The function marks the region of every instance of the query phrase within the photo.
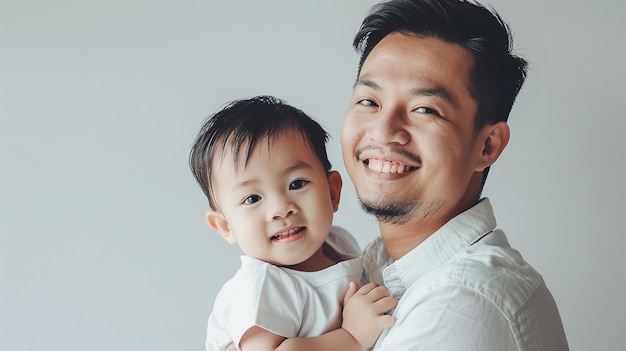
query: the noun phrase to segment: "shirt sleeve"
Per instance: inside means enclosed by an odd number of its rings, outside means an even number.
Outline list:
[[[296,336],[301,325],[302,317],[302,291],[289,275],[285,273],[278,268],[268,264],[244,260],[241,268],[220,294],[220,299],[216,301],[213,314],[237,346],[245,332],[255,325],[276,334],[286,337],[292,337]]]
[[[394,325],[386,334],[382,335],[373,350],[383,351],[422,350],[435,351],[499,351],[518,350],[512,335],[508,322],[496,306],[490,301],[477,292],[465,287],[449,286],[443,286],[426,293],[418,292],[412,295],[411,288],[406,292],[396,308],[394,315],[397,319]]]
[[[341,227],[337,226],[332,226],[329,236],[326,241],[337,251],[342,254],[348,257],[345,258],[361,257],[362,253],[361,249],[356,239],[348,231]]]

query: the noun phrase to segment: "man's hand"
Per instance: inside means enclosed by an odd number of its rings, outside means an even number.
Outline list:
[[[371,283],[365,285],[359,289],[357,282],[351,282],[344,297],[343,321],[342,328],[348,331],[359,343],[365,349],[369,349],[373,345],[383,329],[391,327],[395,321],[395,317],[384,314],[397,306],[397,300],[391,296],[390,292],[386,287]]]

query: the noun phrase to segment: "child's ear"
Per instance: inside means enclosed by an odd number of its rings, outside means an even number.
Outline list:
[[[479,145],[480,151],[480,155],[478,155],[478,161],[475,170],[478,171],[482,171],[493,164],[497,160],[509,141],[510,135],[510,130],[508,124],[505,122],[501,121],[484,127],[479,134],[479,138],[481,145]]]
[[[329,184],[331,201],[333,206],[333,212],[336,212],[338,209],[341,193],[342,185],[342,179],[340,174],[336,171],[331,171],[328,176],[328,180]]]
[[[218,232],[228,243],[233,244],[237,243],[236,237],[230,227],[227,221],[224,216],[220,213],[216,211],[211,210],[206,213],[206,220],[209,226]]]

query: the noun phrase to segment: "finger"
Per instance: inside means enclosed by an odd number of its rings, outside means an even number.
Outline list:
[[[379,313],[385,313],[396,307],[398,303],[398,301],[394,298],[390,296],[388,296],[378,300],[374,303],[374,305],[376,309]]]
[[[391,294],[388,288],[384,286],[376,286],[367,293],[368,298],[372,301],[376,301],[382,299],[386,297],[391,296]]]
[[[380,328],[384,329],[392,327],[395,322],[396,318],[390,315],[382,315],[377,321]]]
[[[357,282],[351,281],[344,295],[344,306],[351,297],[355,295],[355,293],[359,290],[359,286]]]
[[[378,287],[378,285],[374,283],[368,283],[361,287],[358,291],[359,294],[366,295],[370,293],[370,292]]]

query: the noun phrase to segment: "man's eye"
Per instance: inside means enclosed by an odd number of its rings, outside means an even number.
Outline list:
[[[431,114],[435,115],[440,116],[439,112],[436,110],[432,108],[428,107],[419,107],[414,111],[416,112],[424,114]]]
[[[296,180],[290,183],[289,188],[289,190],[297,190],[303,188],[308,182],[307,180],[303,180],[299,179],[300,180]]]
[[[249,205],[253,204],[261,200],[261,197],[258,195],[250,195],[244,199],[243,203]]]
[[[378,106],[373,100],[367,99],[361,99],[363,100],[359,100],[357,103],[364,106]]]

